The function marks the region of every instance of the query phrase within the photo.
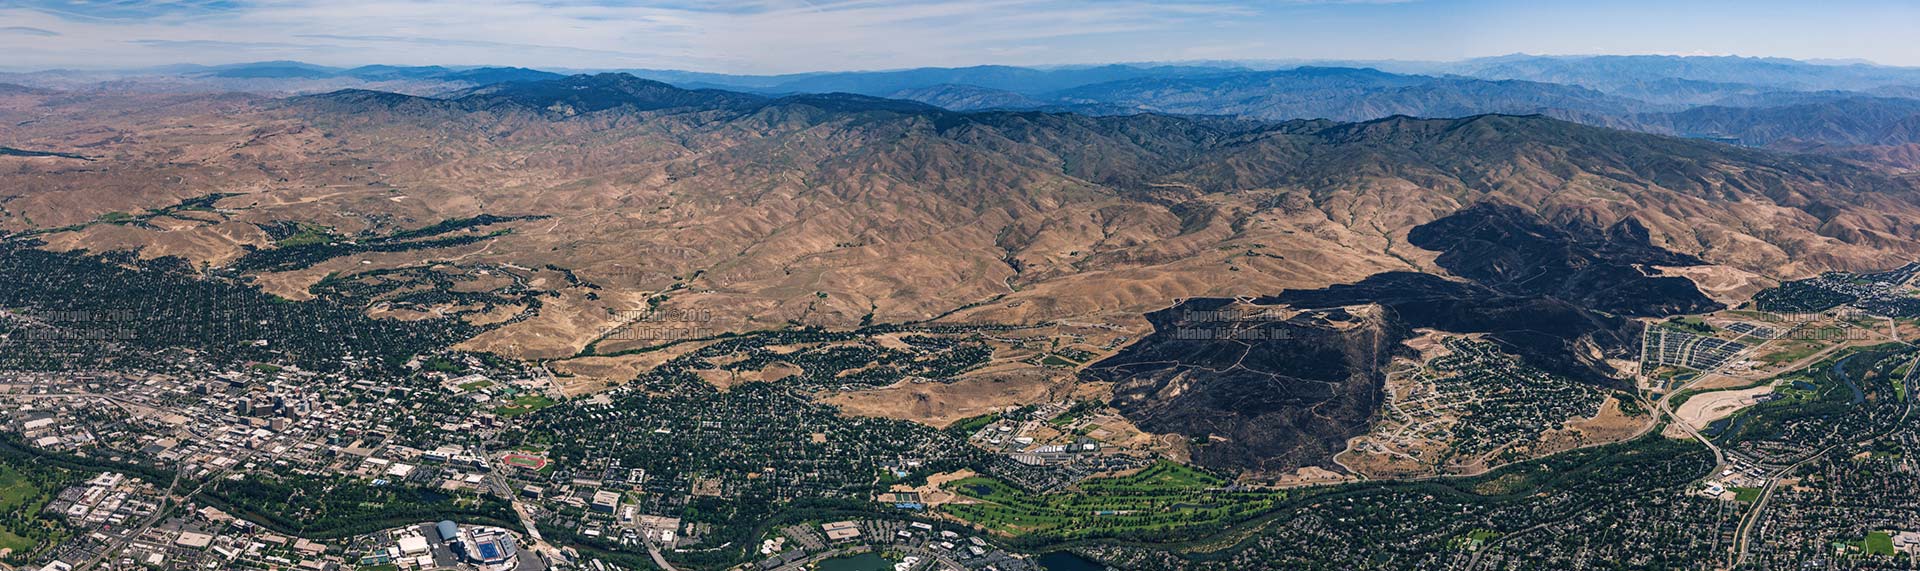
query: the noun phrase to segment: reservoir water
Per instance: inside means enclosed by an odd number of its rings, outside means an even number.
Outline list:
[[[836,557],[820,561],[817,567],[818,571],[892,571],[894,562],[886,559],[872,552]]]
[[[1061,551],[1044,554],[1037,558],[1038,564],[1047,571],[1106,571],[1106,567],[1074,553]]]

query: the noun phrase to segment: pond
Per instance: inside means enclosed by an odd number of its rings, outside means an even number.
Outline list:
[[[893,571],[893,562],[871,552],[857,554],[841,556],[823,560],[817,566],[817,571]]]
[[[1038,564],[1047,571],[1106,571],[1105,566],[1074,553],[1061,551],[1042,554],[1037,560]]]

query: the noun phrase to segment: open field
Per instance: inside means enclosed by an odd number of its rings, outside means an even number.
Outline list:
[[[530,394],[516,397],[509,403],[495,408],[494,412],[500,416],[511,417],[529,413],[558,404],[554,400],[544,395]]]
[[[633,379],[643,372],[654,368],[672,359],[698,348],[700,344],[689,343],[673,346],[656,351],[616,356],[591,356],[552,361],[548,365],[557,376],[555,380],[562,394],[570,396],[594,393]]]
[[[925,483],[918,486],[912,486],[904,484],[896,484],[891,487],[892,492],[913,492],[918,494],[922,504],[931,509],[950,503],[957,502],[965,503],[973,501],[951,491],[946,484],[953,482],[972,478],[978,475],[969,469],[962,469],[954,472],[940,473],[928,476]]]
[[[50,521],[37,518],[42,508],[52,495],[52,490],[43,489],[22,469],[30,471],[30,467],[20,468],[0,462],[0,514],[9,514],[5,519],[0,519],[0,550],[9,550],[15,554],[32,553],[43,540],[60,538],[64,532]]]
[[[1862,544],[1863,550],[1870,554],[1885,556],[1893,556],[1896,552],[1893,543],[1891,534],[1885,531],[1876,531],[1868,533]]]
[[[1782,364],[1791,363],[1804,359],[1833,345],[1829,343],[1809,340],[1782,340],[1771,345],[1767,351],[1757,356],[1756,360],[1771,364]]]
[[[21,474],[8,466],[0,465],[0,512],[13,512],[21,508],[29,501],[36,497],[41,492]]]
[[[1529,445],[1527,453],[1536,457],[1559,453],[1576,448],[1629,440],[1651,428],[1654,418],[1638,407],[1637,403],[1628,404],[1617,395],[1609,395],[1601,406],[1599,413],[1592,417],[1570,421],[1564,429],[1552,430],[1543,433],[1537,441]]]
[[[907,420],[937,427],[945,426],[960,420],[1030,403],[1051,401],[1075,395],[1077,386],[1072,376],[1043,368],[1017,363],[1001,370],[975,371],[948,383],[909,383],[873,389],[834,393],[820,398],[821,402],[839,407],[847,415],[880,417]]]
[[[0,465],[0,513],[29,513],[28,503],[37,500],[42,492],[17,471],[5,465]],[[35,541],[21,535],[9,524],[0,526],[0,549],[16,552],[26,552],[35,546]],[[31,525],[35,522],[28,520],[21,525]]]

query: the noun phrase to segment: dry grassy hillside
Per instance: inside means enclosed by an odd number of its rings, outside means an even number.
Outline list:
[[[1515,204],[1551,219],[1605,226],[1629,216],[1643,221],[1657,244],[1739,270],[1779,278],[1830,269],[1887,267],[1920,255],[1920,207],[1914,181],[1839,162],[1587,127],[1538,117],[1488,116],[1455,120],[1388,119],[1365,123],[1298,122],[1267,124],[1151,116],[1098,118],[1040,113],[959,114],[908,103],[838,95],[773,99],[711,91],[686,91],[624,76],[582,76],[554,82],[482,89],[449,101],[361,91],[288,99],[73,95],[33,90],[0,97],[7,147],[88,158],[0,156],[0,229],[37,232],[52,249],[133,249],[225,266],[277,243],[267,229],[305,223],[328,241],[359,241],[482,214],[519,218],[464,231],[493,233],[445,247],[357,252],[290,269],[250,272],[264,288],[297,299],[325,276],[437,264],[498,264],[566,270],[599,289],[572,289],[528,318],[474,340],[481,349],[511,344],[531,356],[575,355],[628,311],[652,305],[711,310],[718,330],[764,329],[795,322],[835,326],[934,319],[1010,322],[1136,314],[1194,296],[1258,295],[1345,282],[1393,269],[1436,271],[1431,253],[1405,243],[1408,229],[1481,201]],[[206,209],[161,209],[213,194],[226,194]],[[609,338],[601,349],[648,343]]]

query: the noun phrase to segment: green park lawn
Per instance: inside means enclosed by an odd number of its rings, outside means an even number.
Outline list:
[[[12,466],[0,463],[0,513],[12,514],[37,513],[42,506],[47,494]],[[45,530],[35,533],[33,527],[17,528],[5,523],[0,523],[0,549],[10,549],[15,553],[28,553],[37,546],[38,542],[27,535],[44,536]],[[21,526],[40,526],[43,522],[32,517],[16,523]]]
[[[1891,534],[1885,531],[1875,531],[1867,534],[1862,543],[1863,550],[1870,554],[1876,555],[1893,556],[1895,552]]]
[[[494,409],[495,414],[505,417],[512,417],[526,414],[552,406],[558,403],[545,395],[531,394],[519,396],[512,400],[510,404],[500,406]]]
[[[1262,513],[1284,497],[1284,493],[1267,491],[1227,492],[1217,489],[1225,483],[1218,478],[1175,463],[1162,461],[1131,475],[1083,480],[1076,490],[1042,494],[1029,493],[996,479],[984,477],[969,478],[950,483],[949,489],[979,502],[948,504],[942,508],[960,518],[996,532],[1064,540],[1097,537],[1123,537],[1157,536],[1209,529],[1244,520]]]

